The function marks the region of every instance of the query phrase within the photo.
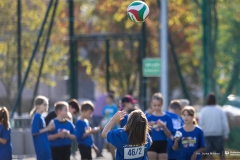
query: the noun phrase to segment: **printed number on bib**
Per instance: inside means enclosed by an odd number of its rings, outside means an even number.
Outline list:
[[[130,147],[124,148],[124,159],[132,159],[139,158],[144,156],[144,146],[141,146],[137,147]]]

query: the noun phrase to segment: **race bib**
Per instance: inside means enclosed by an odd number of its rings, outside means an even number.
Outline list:
[[[128,147],[124,148],[124,159],[132,159],[139,158],[144,156],[144,148],[146,147],[142,146],[137,146],[139,147]]]

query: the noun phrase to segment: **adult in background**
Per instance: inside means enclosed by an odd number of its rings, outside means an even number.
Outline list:
[[[101,124],[102,118],[103,120],[103,116],[102,112],[105,105],[107,105],[106,100],[107,96],[110,95],[114,96],[114,91],[111,91],[111,90],[107,93],[105,93],[101,95],[98,97],[97,98],[95,102],[95,108],[93,113],[92,122],[92,126],[100,126]],[[104,143],[104,140],[101,135],[101,131],[94,134],[94,143],[97,147],[99,149],[99,153],[98,153],[97,157],[102,157],[102,151]]]
[[[208,153],[216,151],[215,152],[220,155],[221,160],[225,159],[224,153],[223,155],[224,149],[224,143],[228,138],[229,132],[229,127],[227,117],[226,115],[219,105],[217,105],[217,101],[215,96],[212,92],[207,96],[206,101],[206,106],[202,108],[200,113],[199,120],[199,125],[201,126],[205,136],[206,147],[205,152]],[[207,158],[208,160],[213,159],[211,155],[210,154]]]
[[[79,113],[80,108],[77,100],[75,99],[70,99],[72,100],[68,101],[69,108],[69,112],[70,112],[72,117],[69,116],[69,120],[70,119],[75,115]],[[55,110],[51,111],[53,112],[48,113],[48,114],[45,119],[46,124],[47,126],[50,122],[50,121],[57,117]]]

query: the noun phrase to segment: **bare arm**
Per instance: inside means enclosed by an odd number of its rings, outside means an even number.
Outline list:
[[[60,138],[60,134],[59,136],[60,131],[59,133],[55,134],[48,135],[48,139],[51,141],[55,140],[56,139]]]
[[[39,133],[31,134],[34,136],[47,132],[48,132],[54,129],[55,125],[54,127],[54,123],[55,122],[51,121],[48,126],[44,128],[39,130]]]
[[[178,146],[179,148],[178,143],[178,142],[180,138],[176,138],[174,142],[174,146],[173,144],[172,149],[176,151],[177,149],[178,151]]]
[[[73,134],[68,134],[67,137],[68,138],[72,140],[75,140],[76,138],[77,137]]]
[[[104,128],[102,133],[102,137],[105,138],[106,138],[108,133],[114,125],[116,123],[115,119],[112,118],[107,124]]]
[[[7,142],[7,140],[3,138],[0,138],[0,143],[5,145]]]
[[[126,111],[118,111],[111,119],[104,128],[102,132],[102,137],[105,138],[106,138],[108,133],[115,124],[117,122],[123,119],[126,113],[124,112]]]
[[[85,133],[82,137],[82,139],[83,139],[88,136],[92,134],[94,134],[98,132],[99,130],[100,129],[96,130],[92,129],[90,131]]]
[[[171,133],[165,125],[163,126],[163,130],[166,136],[171,139],[172,135]]]

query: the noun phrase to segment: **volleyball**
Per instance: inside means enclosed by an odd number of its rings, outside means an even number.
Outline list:
[[[145,2],[141,1],[135,1],[133,2],[128,6],[127,13],[130,20],[134,22],[144,22],[148,16],[149,14],[149,8],[147,4]]]

